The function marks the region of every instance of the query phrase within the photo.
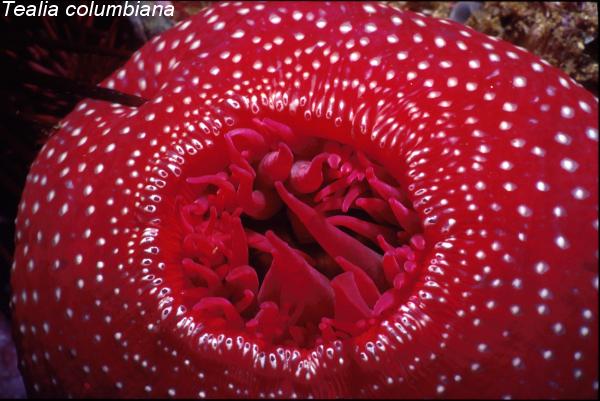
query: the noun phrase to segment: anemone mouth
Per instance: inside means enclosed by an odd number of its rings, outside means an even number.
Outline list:
[[[407,300],[419,273],[420,260],[426,245],[420,221],[404,189],[384,167],[350,145],[314,136],[296,135],[290,127],[271,119],[254,120],[252,127],[233,129],[223,135],[223,146],[215,157],[208,157],[200,152],[186,163],[185,154],[194,154],[205,146],[196,139],[168,155],[164,165],[146,188],[152,192],[144,209],[152,215],[151,225],[142,236],[142,243],[153,242],[159,229],[162,234],[156,245],[146,248],[147,255],[161,253],[162,265],[170,287],[161,289],[162,297],[168,293],[181,301],[176,310],[196,322],[193,329],[218,333],[242,333],[264,344],[303,349],[363,335]],[[177,187],[161,196],[170,174],[176,177]],[[173,304],[162,299],[163,319],[173,310]],[[155,213],[163,198],[170,198],[169,206]],[[145,278],[157,281],[153,275]]]

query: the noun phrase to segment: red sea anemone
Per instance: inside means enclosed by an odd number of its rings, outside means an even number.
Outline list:
[[[157,36],[101,85],[148,100],[138,107],[95,100],[82,101],[47,142],[32,166],[19,210],[13,282],[15,327],[22,371],[31,396],[155,397],[596,397],[598,388],[597,307],[597,100],[568,77],[526,51],[451,22],[398,11],[383,3],[221,3]]]

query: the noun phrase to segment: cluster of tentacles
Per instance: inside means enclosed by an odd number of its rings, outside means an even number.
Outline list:
[[[192,312],[209,328],[242,330],[272,344],[293,344],[306,347],[326,341],[357,336],[364,332],[384,313],[400,302],[415,279],[417,260],[425,245],[418,216],[394,178],[381,166],[369,160],[363,153],[340,143],[311,137],[295,135],[289,127],[269,119],[255,120],[256,127],[232,130],[225,135],[229,163],[226,169],[215,174],[187,177],[186,182],[195,195],[191,204],[179,196],[177,206],[183,233],[181,268],[186,281],[182,294]]]

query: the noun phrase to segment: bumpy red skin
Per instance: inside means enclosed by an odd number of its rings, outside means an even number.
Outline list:
[[[472,397],[596,397],[598,384],[597,135],[597,100],[562,73],[527,52],[454,23],[398,11],[377,3],[218,4],[154,39],[103,84],[151,100],[138,109],[89,100],[82,102],[48,141],[32,167],[20,207],[13,277],[15,330],[25,383],[31,395],[235,397],[239,396]],[[293,127],[299,135],[314,134],[354,145],[386,165],[406,187],[424,223],[428,248],[418,287],[396,314],[364,335],[340,345],[305,351],[296,359],[284,361],[269,345],[259,344],[244,355],[235,338],[244,333],[227,333],[219,340],[186,323],[186,313],[177,315],[178,297],[160,290],[179,286],[171,265],[176,262],[178,244],[173,213],[174,197],[183,185],[168,165],[180,167],[183,177],[223,168],[223,134],[236,127],[250,127],[252,118],[269,117]],[[162,201],[153,203],[147,185],[164,167],[166,187],[157,191]],[[140,243],[153,218],[162,218],[155,243]]]

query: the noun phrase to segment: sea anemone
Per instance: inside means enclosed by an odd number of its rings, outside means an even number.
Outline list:
[[[32,165],[19,209],[15,262],[12,276],[15,331],[26,386],[32,396],[157,397],[596,397],[598,388],[597,266],[597,100],[567,76],[526,51],[446,20],[436,20],[376,3],[241,3],[220,3],[156,36],[100,86],[146,100],[135,106],[85,99],[63,120]]]

